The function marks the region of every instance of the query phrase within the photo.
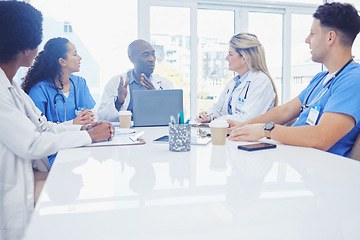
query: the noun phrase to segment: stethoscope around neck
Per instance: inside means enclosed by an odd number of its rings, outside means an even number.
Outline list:
[[[57,98],[60,97],[62,99],[64,108],[64,117],[65,117],[64,121],[67,121],[66,114],[66,108],[65,99],[64,97],[59,90],[59,86],[58,88],[55,84],[54,90],[55,88],[57,92],[54,97],[53,100],[55,108],[55,110],[57,118],[57,123],[60,123],[60,121],[57,108]],[[74,83],[71,78],[69,78],[70,82],[73,85],[74,93],[75,110],[75,114],[77,117],[78,113],[78,109],[76,95],[76,88]]]
[[[352,62],[353,58],[353,57],[329,80],[328,81],[323,88],[327,88],[320,94],[320,92],[309,104],[308,101],[310,96],[319,84],[329,72],[328,72],[319,80],[311,91],[302,105],[300,109],[300,113],[306,109],[307,108],[311,106],[321,99],[331,86],[335,79],[344,69],[347,66]]]

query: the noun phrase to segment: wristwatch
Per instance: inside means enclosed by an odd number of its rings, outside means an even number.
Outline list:
[[[264,125],[264,130],[265,136],[267,139],[271,139],[270,134],[270,132],[274,129],[275,125],[273,122],[266,122]]]

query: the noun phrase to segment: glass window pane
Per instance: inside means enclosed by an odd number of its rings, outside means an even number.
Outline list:
[[[228,52],[228,44],[230,39],[234,34],[234,11],[224,10],[220,10],[198,9],[198,39],[199,37],[198,46],[199,66],[198,71],[198,112],[205,111],[212,106],[223,89],[226,83],[234,73],[228,71],[228,63],[225,59]]]
[[[352,53],[355,58],[354,58],[356,62],[360,63],[360,34],[357,35],[359,36],[357,36],[353,45]]]
[[[190,118],[190,9],[181,7],[166,7],[150,6],[150,40],[156,52],[157,60],[156,67],[154,72],[169,79],[174,84],[174,88],[183,89],[184,99],[184,109],[185,119]]]
[[[295,97],[307,86],[314,75],[321,71],[322,67],[321,63],[316,63],[311,60],[311,55],[309,45],[305,41],[310,32],[310,30],[313,19],[312,15],[308,15],[292,14],[292,23],[291,30],[292,28],[291,40],[292,38],[291,47],[291,94],[290,92],[291,99]]]
[[[279,104],[281,103],[282,81],[282,42],[283,35],[282,31],[283,27],[282,20],[283,16],[282,14],[253,12],[249,12],[249,32],[255,34],[258,38],[262,45],[264,46],[265,52],[266,61],[270,74],[274,81],[277,89]]]

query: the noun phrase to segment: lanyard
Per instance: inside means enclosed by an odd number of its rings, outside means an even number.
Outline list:
[[[304,103],[300,109],[300,113],[307,108],[311,106],[321,99],[331,86],[331,85],[335,79],[344,69],[347,66],[352,62],[353,58],[351,58],[333,77],[325,84],[323,88],[327,88],[321,93],[319,93],[309,104],[308,101],[310,96],[317,87],[319,84],[329,72],[328,72],[317,82],[315,86],[311,91],[304,102]]]
[[[246,81],[245,85],[240,92],[239,95],[240,96],[246,87],[246,89],[245,94],[243,99],[242,100],[243,103],[245,99],[246,101],[248,91],[251,81]],[[228,112],[231,116],[233,114],[232,111],[231,100],[232,102],[232,95],[231,95],[228,102]]]

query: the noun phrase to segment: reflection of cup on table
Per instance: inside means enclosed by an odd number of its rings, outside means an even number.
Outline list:
[[[227,134],[227,130],[229,126],[229,125],[226,120],[214,119],[210,124],[211,136],[213,146],[214,145],[224,145],[226,141]]]
[[[226,146],[221,146],[217,145],[219,146],[212,146],[211,155],[210,164],[209,168],[214,171],[224,171],[227,169],[226,154],[227,156],[226,150]]]
[[[132,114],[131,111],[119,111],[118,116],[119,114],[119,120],[120,128],[130,128],[131,124],[131,118]]]

